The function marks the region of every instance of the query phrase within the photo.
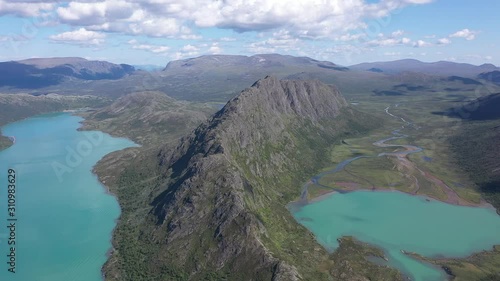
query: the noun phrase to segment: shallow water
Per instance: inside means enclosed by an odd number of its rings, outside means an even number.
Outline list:
[[[92,172],[92,167],[106,154],[129,147],[136,146],[131,140],[115,138],[100,132],[79,132],[77,129],[82,118],[63,113],[38,116],[4,126],[2,130],[4,135],[15,136],[16,142],[12,147],[0,152],[0,226],[7,224],[7,171],[10,167],[16,171],[16,274],[8,272],[7,256],[10,252],[6,239],[9,234],[6,227],[0,228],[0,280],[23,281],[98,281],[102,279],[100,270],[107,258],[106,253],[111,247],[111,233],[120,212],[119,206],[115,198],[109,195]]]
[[[313,232],[321,244],[332,251],[338,247],[337,238],[344,236],[353,236],[360,240],[380,247],[385,250],[389,260],[389,265],[397,268],[416,281],[434,281],[447,279],[444,272],[438,268],[417,261],[402,253],[401,250],[417,253],[427,257],[442,255],[448,257],[463,257],[475,252],[492,249],[493,245],[500,244],[500,218],[493,209],[456,206],[418,196],[413,196],[398,192],[385,192],[358,191],[341,194],[336,193],[292,211],[298,221]]]

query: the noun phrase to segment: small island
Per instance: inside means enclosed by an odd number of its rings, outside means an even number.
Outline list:
[[[12,139],[6,136],[0,135],[0,151],[6,149],[10,147],[13,143]]]

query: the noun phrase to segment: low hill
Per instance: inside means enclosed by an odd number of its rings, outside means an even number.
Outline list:
[[[217,110],[212,106],[178,101],[162,93],[156,92],[137,92],[119,98],[109,106],[97,110],[84,113],[81,115],[86,119],[81,130],[97,130],[104,131],[116,136],[125,137],[129,138],[142,145],[148,146],[162,142],[165,143],[175,140],[189,132],[215,112]]]

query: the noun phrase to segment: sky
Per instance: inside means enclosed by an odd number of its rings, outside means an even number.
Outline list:
[[[168,61],[213,54],[250,55],[266,53],[276,53],[297,56],[306,56],[347,66],[363,62],[386,61],[409,58],[430,62],[444,60],[476,64],[491,63],[500,66],[500,33],[498,29],[500,25],[500,1],[496,0],[245,0],[77,0],[73,1],[55,0],[0,0],[0,61],[17,60],[36,57],[76,57],[137,65],[166,65]]]

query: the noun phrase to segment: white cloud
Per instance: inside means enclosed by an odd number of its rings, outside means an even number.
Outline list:
[[[184,52],[195,52],[199,50],[199,48],[195,46],[189,44],[184,46],[183,46],[181,50]]]
[[[176,37],[180,38],[178,39],[189,40],[198,40],[204,38],[200,35],[192,34],[182,34]]]
[[[200,54],[197,52],[187,52],[177,51],[179,52],[175,52],[172,56],[171,55],[172,59],[177,60],[187,58],[198,56]]]
[[[451,40],[447,38],[441,38],[437,40],[437,44],[440,45],[446,45],[451,44]]]
[[[281,51],[299,51],[300,49],[299,45],[301,41],[301,39],[296,38],[292,36],[288,30],[283,29],[273,33],[271,37],[265,40],[251,43],[247,47],[248,50],[253,53],[273,53]]]
[[[53,3],[49,3],[52,1],[29,2],[31,1],[18,1],[0,0],[0,16],[10,14],[18,16],[29,17],[33,17],[41,15],[42,12],[51,10],[55,7]]]
[[[463,38],[470,41],[470,40],[474,40],[477,33],[476,31],[472,31],[468,29],[464,29],[459,31],[458,31],[450,35],[449,37],[452,37]]]
[[[407,45],[411,43],[411,39],[405,37],[401,39],[401,43]]]
[[[398,30],[396,31],[395,31],[391,33],[391,37],[396,38],[394,37],[399,37],[403,35],[404,35],[404,31],[402,30]]]
[[[367,42],[367,45],[371,47],[380,47],[380,46],[384,47],[388,47],[392,46],[401,45],[413,46],[414,42],[410,39],[406,37],[400,38],[391,38],[393,37],[388,38],[382,37],[384,38],[380,38]]]
[[[235,41],[238,39],[231,37],[223,37],[218,40],[224,42],[230,42]]]
[[[354,41],[358,40],[358,41],[366,37],[366,34],[362,33],[353,34],[347,33],[335,38],[335,40],[340,41],[346,42],[349,41]]]
[[[66,24],[86,28],[86,30],[114,32],[145,35],[155,37],[183,37],[189,39],[200,39],[187,27],[214,27],[230,29],[237,31],[261,31],[286,30],[294,37],[315,38],[327,37],[335,38],[351,30],[367,28],[367,21],[389,16],[393,13],[397,13],[400,9],[413,4],[426,4],[433,0],[381,0],[376,3],[368,3],[364,0],[296,0],[292,1],[274,0],[254,0],[250,1],[234,0],[218,1],[192,0],[186,1],[168,0],[79,0],[63,2],[67,5],[55,5],[56,0],[0,0],[0,15],[11,14],[26,16],[36,15],[45,10],[55,12],[60,22]]]
[[[75,44],[85,46],[96,45],[100,45],[104,42],[105,34],[93,31],[86,30],[85,28],[80,28],[80,29],[49,36],[50,39],[54,42],[62,43]]]
[[[154,53],[162,53],[167,52],[170,48],[166,46],[149,45],[145,44],[143,44],[139,45],[133,46],[134,49],[145,50],[150,51]]]
[[[413,47],[417,48],[431,46],[431,43],[427,42],[423,40],[417,40],[417,41],[413,43]]]
[[[218,54],[222,53],[222,48],[217,44],[219,43],[213,43],[209,49],[208,52],[212,54]]]
[[[137,40],[133,39],[126,42],[131,45],[132,45],[132,48],[138,50],[142,50],[147,51],[158,54],[161,53],[165,53],[169,51],[170,49],[170,47],[161,45],[157,45],[140,43]]]

